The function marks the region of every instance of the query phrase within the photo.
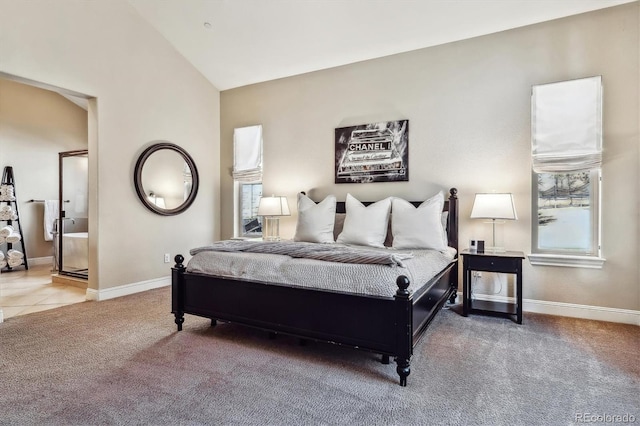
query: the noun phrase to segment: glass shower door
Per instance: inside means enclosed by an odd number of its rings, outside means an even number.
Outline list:
[[[78,150],[59,153],[59,197],[60,209],[58,243],[59,247],[58,260],[58,269],[60,274],[73,276],[88,279],[88,150]]]

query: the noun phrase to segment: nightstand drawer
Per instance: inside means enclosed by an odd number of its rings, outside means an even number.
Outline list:
[[[491,272],[516,273],[521,266],[521,259],[516,258],[492,257],[468,256],[469,270],[478,270]]]

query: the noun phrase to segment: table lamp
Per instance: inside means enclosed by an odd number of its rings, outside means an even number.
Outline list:
[[[263,240],[268,241],[280,241],[279,230],[279,220],[281,216],[290,216],[290,211],[286,197],[282,196],[276,196],[272,195],[271,197],[262,197],[260,200],[257,215],[264,217],[263,230]]]
[[[517,220],[517,215],[513,201],[513,197],[511,193],[476,193],[471,214],[471,219],[491,219],[492,227],[492,246],[487,248],[489,251],[500,252],[505,252],[504,247],[496,245],[496,224],[503,224],[505,220]]]

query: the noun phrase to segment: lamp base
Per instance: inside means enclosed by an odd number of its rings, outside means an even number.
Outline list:
[[[279,235],[279,217],[264,217],[263,228],[263,241],[280,241],[281,239]]]
[[[496,253],[503,253],[506,251],[504,247],[504,227],[505,221],[493,219],[493,220],[486,222],[492,225],[492,232],[491,239],[486,242],[490,242],[490,245],[485,246],[485,252]]]

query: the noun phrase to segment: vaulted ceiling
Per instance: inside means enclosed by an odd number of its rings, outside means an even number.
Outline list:
[[[631,2],[636,0],[162,0],[128,0],[146,20],[155,28],[218,89],[223,90],[441,44]]]

